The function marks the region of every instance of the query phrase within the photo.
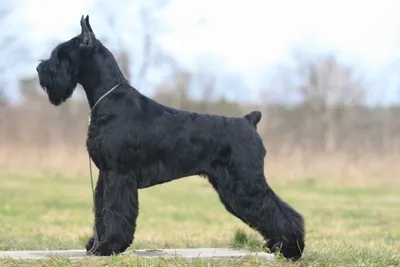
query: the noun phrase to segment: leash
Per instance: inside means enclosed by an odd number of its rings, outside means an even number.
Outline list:
[[[88,254],[93,254],[96,249],[97,249],[99,241],[97,231],[96,224],[95,222],[93,232],[94,230],[93,243],[92,247],[88,252]],[[93,180],[92,167],[91,159],[89,154],[88,153],[89,165],[90,174],[91,182],[92,192],[93,198],[93,202],[95,206],[95,192]],[[89,124],[90,126],[90,122],[89,120]]]
[[[93,110],[101,100],[117,88],[120,84],[119,82],[118,84],[113,87],[98,99],[91,109],[90,112],[88,119],[88,126],[90,126],[91,120],[91,114]],[[97,248],[99,243],[97,230],[95,222],[93,232],[94,230],[93,243],[92,248],[89,250],[87,254],[93,254],[94,252]],[[95,207],[95,191],[93,179],[92,164],[92,163],[89,153],[88,155],[89,163],[89,167],[91,184],[93,199],[93,203]]]

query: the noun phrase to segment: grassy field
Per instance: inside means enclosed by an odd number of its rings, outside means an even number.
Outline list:
[[[271,187],[305,216],[306,225],[306,249],[303,258],[295,264],[280,258],[269,266],[400,266],[400,189],[388,186],[366,186],[360,187],[346,186],[341,182],[336,185],[327,185],[317,179],[305,178],[294,181],[281,181],[277,178],[270,181]],[[89,177],[68,178],[59,175],[27,176],[2,174],[0,178],[0,250],[37,249],[82,249],[91,231],[92,219],[92,198]],[[191,177],[167,184],[140,191],[139,199],[140,205],[138,224],[135,241],[131,249],[146,248],[191,247],[216,247],[237,246],[255,250],[260,249],[261,239],[257,234],[228,213],[220,203],[217,196],[208,183],[199,177]],[[56,258],[44,261],[26,261],[0,260],[0,266],[189,266],[179,258],[169,261],[159,259],[151,260],[139,259],[133,256],[116,256],[105,259],[90,259],[79,261]],[[262,266],[258,259],[248,258],[240,261],[209,262],[195,261],[192,266]]]

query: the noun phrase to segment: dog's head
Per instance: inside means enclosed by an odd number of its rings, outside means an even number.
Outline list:
[[[45,90],[48,95],[50,102],[56,106],[62,103],[69,98],[72,94],[79,81],[81,65],[94,49],[93,48],[98,42],[89,23],[89,17],[82,16],[80,23],[81,25],[81,34],[65,42],[60,44],[52,51],[49,59],[40,61],[36,69],[38,73],[40,85]]]

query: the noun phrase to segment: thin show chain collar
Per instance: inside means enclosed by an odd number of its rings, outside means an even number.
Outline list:
[[[90,125],[91,119],[91,114],[94,109],[100,101],[113,91],[121,84],[119,83],[117,84],[104,94],[99,98],[93,106],[90,111],[89,118],[88,116],[89,123]]]

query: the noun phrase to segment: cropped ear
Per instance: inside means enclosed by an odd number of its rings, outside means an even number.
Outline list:
[[[94,37],[95,35],[89,22],[89,16],[87,15],[85,19],[86,24],[89,30]]]
[[[82,15],[80,23],[81,27],[81,38],[80,47],[83,48],[87,49],[88,48],[92,48],[93,46],[93,39],[94,37],[91,31],[91,30],[87,24],[88,18],[88,16],[85,20],[83,15]]]

